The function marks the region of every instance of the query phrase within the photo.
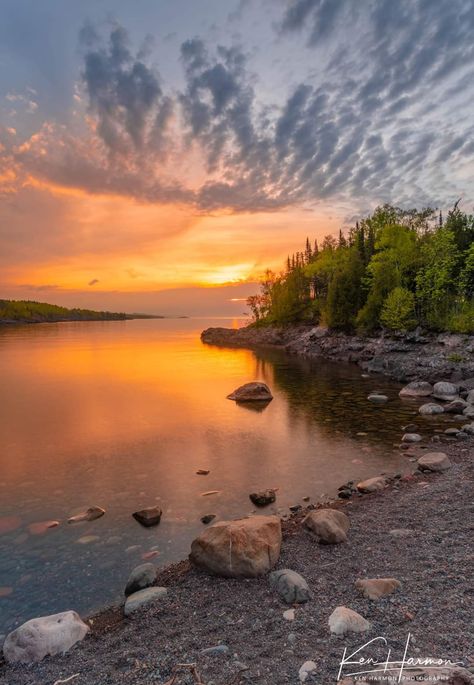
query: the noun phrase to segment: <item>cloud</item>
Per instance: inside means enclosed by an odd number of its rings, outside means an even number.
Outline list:
[[[89,287],[90,286],[93,286],[99,283],[100,282],[99,279],[95,278],[88,282]]]

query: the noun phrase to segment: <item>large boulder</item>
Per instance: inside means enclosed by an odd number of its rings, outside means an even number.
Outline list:
[[[305,579],[298,573],[290,569],[281,569],[271,573],[269,577],[270,583],[280,596],[287,604],[302,603],[309,601],[310,597],[310,592],[309,587]]]
[[[137,592],[150,586],[155,582],[157,573],[154,565],[150,563],[144,563],[134,568],[131,573],[127,582],[124,593],[127,597],[132,594]]]
[[[442,381],[435,384],[433,388],[433,396],[438,399],[445,401],[452,401],[458,397],[459,393],[459,388],[451,382]]]
[[[367,579],[359,579],[355,581],[356,588],[362,592],[364,596],[372,600],[376,600],[389,595],[397,589],[401,587],[401,583],[397,580],[393,578],[375,578],[371,579],[365,578]]]
[[[423,471],[441,472],[450,469],[451,463],[448,457],[445,453],[441,452],[430,452],[432,453],[427,453],[420,457],[417,462],[419,469]]]
[[[435,403],[427,403],[420,406],[418,411],[422,415],[432,415],[439,414],[444,412],[444,408],[440,405]]]
[[[167,594],[167,589],[164,587],[148,587],[130,595],[125,602],[124,611],[125,616],[129,616],[138,610],[161,601]]]
[[[364,632],[370,629],[370,623],[358,613],[351,609],[343,606],[338,606],[332,613],[328,621],[331,633],[342,635],[348,632],[355,632],[357,633]]]
[[[48,655],[52,656],[66,652],[75,644],[83,639],[90,629],[75,611],[67,611],[58,614],[32,619],[23,624],[15,630],[7,635],[3,647],[3,651],[6,661],[10,663],[19,662],[25,663],[38,662]]]
[[[105,514],[105,510],[98,506],[93,506],[78,514],[73,516],[68,519],[68,523],[71,524],[86,521],[91,521],[103,516]]]
[[[215,574],[227,577],[254,577],[262,575],[271,570],[279,558],[282,538],[280,517],[275,516],[256,516],[232,521],[220,521],[203,531],[193,542],[191,548],[190,561],[195,565]]]
[[[151,527],[159,524],[161,519],[162,513],[162,509],[158,506],[153,506],[134,512],[132,515],[139,523],[145,527]]]
[[[227,399],[233,400],[237,402],[270,401],[273,397],[269,388],[265,383],[257,381],[244,384],[227,396]]]
[[[360,492],[365,494],[382,490],[387,486],[387,479],[383,476],[378,476],[362,481],[357,484],[357,490]]]
[[[399,395],[401,397],[421,397],[430,396],[433,392],[433,387],[430,383],[423,381],[413,381],[400,390]]]
[[[338,510],[329,508],[325,508],[312,511],[308,514],[304,520],[304,524],[310,531],[316,535],[319,541],[324,544],[337,544],[347,541],[347,535],[350,525],[350,521],[346,514]]]

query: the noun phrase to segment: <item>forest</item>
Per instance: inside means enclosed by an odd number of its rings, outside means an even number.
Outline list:
[[[75,308],[71,309],[51,304],[22,300],[0,300],[0,323],[34,323],[49,322],[70,321],[119,320],[128,318],[124,313],[116,313]]]
[[[429,208],[404,210],[387,204],[376,208],[374,212],[345,231],[341,230],[338,239],[327,235],[320,245],[307,239],[304,249],[288,257],[284,270],[278,274],[267,270],[261,284],[261,292],[248,298],[247,302],[256,325],[306,323],[323,324],[332,329],[347,332],[371,333],[382,330],[389,332],[408,332],[419,326],[429,330],[474,333],[474,216],[463,213],[458,200],[443,219],[442,212]]]

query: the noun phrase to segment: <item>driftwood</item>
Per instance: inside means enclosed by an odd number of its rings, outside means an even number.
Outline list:
[[[79,677],[80,674],[78,673],[75,674],[70,676],[64,679],[60,679],[56,681],[55,682],[53,685],[61,685],[70,681],[78,677]]]

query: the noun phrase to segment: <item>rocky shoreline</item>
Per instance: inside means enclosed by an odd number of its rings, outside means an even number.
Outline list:
[[[474,336],[444,333],[438,335],[417,330],[397,337],[368,337],[335,333],[321,326],[290,326],[286,327],[264,326],[259,327],[251,325],[240,329],[210,328],[203,331],[201,338],[204,343],[221,346],[255,348],[264,347],[274,347],[282,349],[289,353],[308,357],[358,363],[364,371],[383,374],[400,382],[423,380],[433,383],[443,379],[455,382],[474,378]]]
[[[89,619],[90,633],[65,655],[45,658],[41,663],[28,666],[0,664],[0,685],[54,685],[71,680],[76,685],[129,685],[195,683],[210,685],[281,685],[303,682],[324,685],[336,682],[344,647],[354,650],[373,638],[384,636],[396,659],[401,659],[410,632],[410,658],[435,657],[464,663],[461,676],[443,681],[450,685],[463,685],[474,682],[474,638],[471,630],[474,588],[472,584],[472,519],[473,437],[458,443],[445,436],[441,448],[452,465],[441,472],[412,472],[408,457],[406,473],[368,494],[357,494],[350,499],[331,503],[332,508],[347,515],[351,526],[341,544],[319,544],[303,522],[311,507],[295,512],[282,521],[283,544],[276,569],[290,568],[303,577],[309,589],[309,601],[287,605],[265,575],[251,579],[214,577],[184,561],[159,572],[154,584],[167,590],[158,602],[124,617],[123,608],[111,608]],[[368,632],[339,635],[329,632],[328,619],[339,606],[351,608],[371,624]],[[402,587],[375,602],[360,591],[356,581],[364,577],[392,579]],[[388,648],[379,641],[369,655],[383,660]],[[426,454],[426,445],[410,445],[410,457]],[[302,665],[311,662],[317,667],[305,675],[301,675]],[[178,664],[196,664],[192,667],[177,668]]]

